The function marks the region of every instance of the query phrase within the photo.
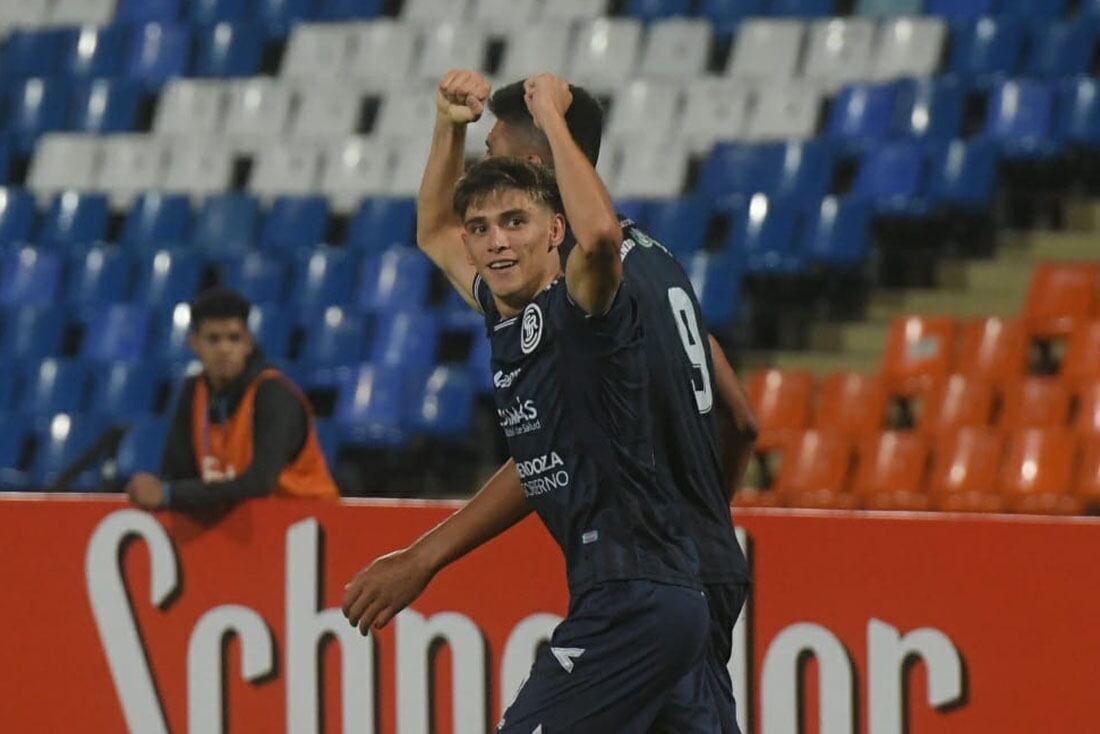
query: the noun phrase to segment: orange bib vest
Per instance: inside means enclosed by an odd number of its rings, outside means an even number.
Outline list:
[[[281,379],[298,398],[307,414],[308,430],[306,442],[299,454],[280,474],[272,496],[326,499],[336,499],[340,494],[328,470],[315,429],[312,411],[304,395],[283,375],[275,369],[266,369],[260,373],[247,389],[236,411],[224,424],[216,425],[209,421],[209,392],[205,380],[200,378],[196,383],[193,401],[192,424],[192,440],[200,477],[206,482],[231,480],[246,471],[253,461],[254,441],[253,430],[255,401],[259,386],[268,379]]]

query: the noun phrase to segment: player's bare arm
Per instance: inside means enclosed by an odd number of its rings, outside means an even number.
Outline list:
[[[526,500],[515,462],[509,459],[464,507],[407,548],[382,556],[356,574],[345,588],[343,612],[350,624],[359,628],[362,634],[368,634],[371,628],[380,629],[421,594],[433,577],[446,566],[504,532],[526,517],[532,511]]]
[[[727,490],[730,499],[743,480],[744,475],[752,458],[755,444],[758,434],[758,427],[741,384],[717,340],[711,334],[710,341],[714,371],[713,377],[720,399],[720,408],[732,425],[732,433],[723,452],[726,458]]]
[[[622,230],[609,193],[590,162],[571,136],[564,116],[572,101],[572,94],[565,80],[550,74],[541,74],[526,80],[525,85],[527,105],[537,127],[546,134],[551,148],[555,173],[565,210],[565,214],[577,242],[566,263],[566,283],[570,298],[589,314],[604,314],[610,307],[622,280],[622,264],[620,256]]]
[[[477,310],[478,306],[470,291],[476,270],[468,261],[461,237],[462,223],[451,209],[451,199],[454,187],[464,171],[466,126],[481,117],[491,90],[488,81],[475,71],[451,70],[441,79],[437,92],[437,112],[431,147],[418,195],[417,206],[417,242],[419,247],[445,274],[466,302]]]

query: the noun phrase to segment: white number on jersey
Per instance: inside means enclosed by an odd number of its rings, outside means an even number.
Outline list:
[[[713,396],[705,346],[702,340],[695,313],[690,297],[682,288],[675,287],[668,290],[668,299],[686,355],[693,366],[701,374],[701,387],[696,385],[693,378],[693,388],[698,410],[702,414],[709,413],[713,404]]]

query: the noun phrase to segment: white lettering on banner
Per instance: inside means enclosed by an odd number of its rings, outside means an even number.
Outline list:
[[[167,733],[168,729],[142,639],[131,608],[123,578],[122,551],[134,537],[144,539],[150,555],[150,604],[163,609],[171,604],[173,594],[178,588],[180,575],[174,545],[163,527],[149,514],[138,510],[126,509],[111,514],[98,524],[89,542],[85,558],[85,577],[90,604],[128,730],[156,734]]]
[[[188,675],[188,731],[192,734],[220,734],[225,730],[223,726],[228,684],[224,674],[226,667],[223,657],[223,642],[228,635],[235,634],[240,641],[242,676],[250,683],[262,683],[262,678],[274,672],[275,654],[272,632],[259,614],[247,607],[236,605],[226,605],[217,607],[203,615],[196,625],[189,642],[187,667]]]
[[[853,721],[852,699],[854,671],[850,658],[843,644],[831,631],[819,625],[808,623],[799,623],[785,628],[773,641],[764,660],[762,679],[762,730],[767,734],[798,734],[804,697],[800,694],[801,667],[805,655],[810,654],[817,660],[819,672],[819,731],[823,734],[851,734]]]

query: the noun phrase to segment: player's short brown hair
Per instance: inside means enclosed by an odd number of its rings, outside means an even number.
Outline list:
[[[483,202],[486,198],[506,190],[516,190],[525,193],[535,202],[546,206],[556,213],[563,213],[562,199],[553,174],[546,166],[520,158],[497,157],[483,160],[471,167],[456,186],[452,201],[453,209],[458,217],[464,218],[470,206]]]

